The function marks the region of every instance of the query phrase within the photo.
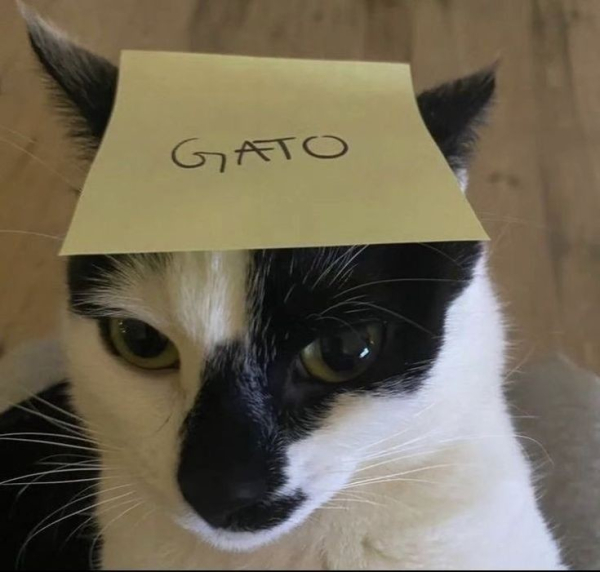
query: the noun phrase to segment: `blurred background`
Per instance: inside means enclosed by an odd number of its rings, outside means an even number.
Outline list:
[[[559,349],[586,368],[600,372],[600,159],[600,1],[591,0],[169,0],[31,0],[27,3],[90,49],[117,61],[121,48],[231,53],[271,56],[371,60],[410,62],[418,90],[474,71],[500,59],[498,101],[489,125],[482,133],[480,149],[472,169],[469,198],[491,236],[493,272],[510,322],[512,344],[512,368]],[[51,333],[56,327],[57,303],[63,293],[61,260],[57,257],[60,241],[43,236],[6,232],[17,230],[63,237],[77,198],[71,188],[82,185],[86,165],[78,162],[57,116],[53,112],[26,41],[25,30],[13,0],[0,1],[0,342],[7,349],[27,339]]]
[[[600,465],[600,380],[575,366],[600,374],[600,0],[30,0],[26,2],[88,48],[117,62],[121,48],[208,52],[270,56],[411,62],[418,90],[476,71],[499,59],[498,100],[488,126],[482,131],[480,148],[471,171],[470,200],[491,237],[492,271],[506,312],[511,342],[509,375],[529,383],[513,384],[520,393],[513,406],[519,428],[536,447],[533,457],[545,478],[542,503],[572,565],[596,570],[600,563]],[[63,261],[56,256],[65,233],[86,171],[52,107],[29,48],[23,24],[13,0],[0,0],[0,344],[6,351],[29,339],[51,335],[56,331],[59,302],[64,297]]]

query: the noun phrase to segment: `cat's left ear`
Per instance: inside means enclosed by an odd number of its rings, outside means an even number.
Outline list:
[[[39,17],[35,12],[19,1],[19,7],[25,19],[31,46],[52,84],[53,92],[57,95],[58,107],[64,112],[69,122],[72,134],[89,149],[94,150],[98,145],[105,131],[113,106],[117,84],[118,68],[107,60],[94,54],[70,41],[59,31]]]
[[[466,186],[468,165],[474,151],[478,129],[486,119],[494,98],[495,88],[495,66],[477,73],[423,92],[417,98],[418,106],[427,128],[459,180],[464,191]]]

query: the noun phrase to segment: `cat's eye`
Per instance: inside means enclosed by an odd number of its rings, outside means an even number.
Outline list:
[[[108,326],[109,340],[115,351],[128,362],[138,367],[146,369],[164,369],[176,367],[179,361],[178,351],[174,345],[167,337],[151,326],[141,321],[133,319],[110,318]]]
[[[300,352],[299,361],[302,370],[310,376],[324,382],[333,383],[348,381],[357,377],[368,369],[379,354],[383,341],[383,326],[377,323],[358,325],[320,337],[307,346]]]

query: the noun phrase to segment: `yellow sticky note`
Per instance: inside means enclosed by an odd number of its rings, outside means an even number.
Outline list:
[[[408,64],[266,58],[165,52],[123,51],[121,57],[118,91],[111,120],[87,179],[61,253],[65,255],[82,254],[216,250],[487,239],[483,229],[460,190],[455,177],[427,131],[416,105]]]

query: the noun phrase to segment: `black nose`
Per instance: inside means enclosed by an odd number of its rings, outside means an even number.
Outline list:
[[[251,480],[243,479],[237,479],[226,476],[219,478],[211,478],[206,475],[193,474],[188,476],[180,476],[180,487],[183,495],[186,500],[202,519],[215,528],[227,528],[231,523],[231,518],[234,514],[242,509],[255,504],[265,497],[268,489],[267,483],[260,479]]]
[[[181,493],[190,507],[206,522],[213,527],[234,530],[247,530],[263,517],[271,494],[284,483],[282,446],[277,434],[277,415],[270,394],[265,392],[267,384],[262,371],[258,371],[246,354],[248,349],[240,341],[217,347],[208,357],[203,372],[203,381],[195,402],[182,426],[182,441],[177,476]]]

